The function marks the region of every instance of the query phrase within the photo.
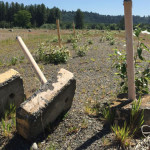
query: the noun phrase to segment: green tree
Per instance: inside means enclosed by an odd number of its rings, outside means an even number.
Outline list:
[[[119,24],[119,29],[124,30],[125,29],[125,25],[124,18],[123,16],[119,23],[118,26]]]
[[[31,13],[25,10],[19,10],[21,11],[17,11],[19,12],[14,15],[14,19],[15,25],[20,26],[18,27],[29,28],[31,24],[30,20],[31,18]]]
[[[76,28],[79,29],[83,29],[84,25],[84,23],[83,19],[84,19],[83,13],[79,8],[76,12],[75,17]]]
[[[44,4],[40,4],[42,5],[37,5],[36,14],[36,22],[38,27],[39,27],[45,23],[46,23],[47,16],[46,13],[46,8]]]
[[[48,13],[48,18],[47,22],[50,23],[56,24],[54,23],[56,23],[56,19],[59,19],[60,21],[61,16],[61,12],[59,8],[53,7],[55,8],[50,9]]]

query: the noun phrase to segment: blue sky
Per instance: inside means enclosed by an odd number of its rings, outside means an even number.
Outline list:
[[[44,3],[47,7],[51,8],[55,6],[61,9],[67,10],[67,11],[71,10],[70,11],[74,10],[75,11],[79,8],[83,11],[96,12],[100,14],[109,15],[122,15],[124,14],[123,1],[123,0],[4,0],[2,1],[11,3],[13,1],[13,2],[24,3],[25,5],[36,4],[40,4]],[[133,0],[133,15],[147,16],[150,15],[150,0]]]

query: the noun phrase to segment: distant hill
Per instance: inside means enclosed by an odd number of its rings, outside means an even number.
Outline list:
[[[108,24],[112,23],[116,23],[116,24],[120,23],[120,22],[123,18],[124,17],[120,15],[116,16],[106,15],[102,15],[97,13],[89,12],[83,12],[84,16],[84,19],[85,23],[108,23]],[[76,12],[74,11],[66,11],[62,10],[61,16],[62,16],[61,18],[63,22],[72,22],[74,18]],[[134,24],[138,24],[141,23],[146,24],[150,24],[150,16],[147,17],[133,16]]]

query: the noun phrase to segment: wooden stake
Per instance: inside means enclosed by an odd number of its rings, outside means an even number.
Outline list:
[[[75,27],[75,23],[73,21],[73,28],[74,38],[76,36]]]
[[[43,83],[41,84],[45,84],[47,81],[44,75],[38,66],[31,54],[29,50],[28,49],[20,36],[16,37],[16,38],[18,41],[23,50],[23,51],[27,57],[29,61],[32,65],[41,82]]]
[[[136,98],[135,91],[135,85],[134,68],[134,59],[133,42],[133,25],[132,8],[132,0],[124,0],[124,8],[125,18],[125,22],[126,38],[126,44],[127,60],[127,68],[128,84],[128,99],[133,100]]]
[[[61,48],[61,44],[60,31],[59,19],[57,19],[56,22],[57,28],[58,40],[59,47]]]

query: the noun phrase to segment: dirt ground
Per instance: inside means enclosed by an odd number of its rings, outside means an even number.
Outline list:
[[[115,136],[108,127],[104,125],[99,116],[89,114],[85,111],[87,107],[94,104],[98,105],[98,111],[100,112],[107,102],[108,104],[113,100],[117,99],[117,95],[119,91],[118,83],[119,79],[114,74],[115,70],[112,66],[112,61],[108,55],[113,53],[114,48],[120,49],[125,49],[125,35],[124,31],[119,32],[117,31],[112,31],[111,33],[114,38],[115,42],[112,46],[109,41],[100,41],[101,38],[106,36],[107,31],[89,30],[77,31],[81,38],[77,45],[82,45],[86,44],[90,47],[85,57],[78,57],[72,46],[72,43],[68,43],[67,40],[71,35],[73,31],[69,30],[62,30],[61,32],[62,44],[70,50],[71,56],[66,64],[51,64],[37,63],[43,72],[47,79],[51,79],[54,74],[61,68],[65,68],[74,74],[77,82],[75,95],[71,109],[69,111],[61,121],[50,129],[46,129],[44,134],[39,136],[35,141],[28,142],[14,132],[14,133],[9,139],[2,136],[0,136],[1,149],[14,150],[26,150],[30,149],[33,142],[37,143],[39,149],[43,150],[46,149],[53,150],[57,149],[68,150],[80,150],[84,149],[93,150],[114,149],[118,149],[117,145],[114,142]],[[35,51],[40,43],[48,41],[51,43],[56,45],[57,43],[53,41],[57,36],[56,30],[32,30],[32,32],[28,32],[28,30],[14,29],[12,33],[6,29],[4,30],[0,29],[0,74],[11,68],[17,70],[23,78],[26,97],[31,96],[41,85],[29,62],[24,58],[23,62],[19,61],[22,56],[25,57],[19,45],[16,40],[16,36],[20,35],[33,55],[35,57]],[[149,41],[150,35],[143,35],[144,42],[149,48],[150,44]],[[12,57],[17,57],[17,63],[13,66],[11,62]],[[132,146],[136,145],[140,138],[133,141]],[[92,40],[92,44],[88,43]],[[136,41],[134,43],[136,46]]]

